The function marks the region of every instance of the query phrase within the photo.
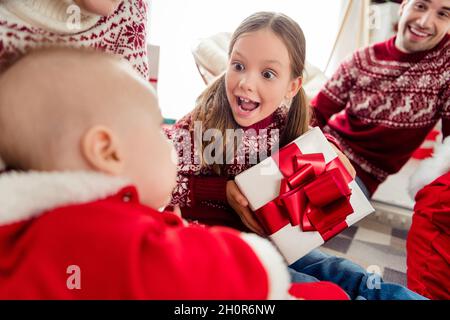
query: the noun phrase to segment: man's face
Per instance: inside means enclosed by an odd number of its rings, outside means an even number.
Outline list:
[[[406,0],[401,4],[400,11],[400,18],[396,41],[395,42],[396,47],[402,51],[408,53],[420,52],[434,48],[450,31],[450,0]]]

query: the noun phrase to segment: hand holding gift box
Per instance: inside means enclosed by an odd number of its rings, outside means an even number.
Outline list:
[[[255,213],[258,219],[290,265],[343,230],[373,212],[373,208],[357,184],[347,171],[320,129],[315,127],[259,164],[236,176],[235,181],[248,200],[251,208]]]

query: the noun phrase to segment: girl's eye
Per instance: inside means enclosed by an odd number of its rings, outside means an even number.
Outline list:
[[[263,71],[262,76],[263,74],[263,77],[267,79],[272,79],[276,77],[274,76],[276,76],[274,72],[269,70],[265,70],[267,71]]]
[[[238,71],[242,71],[244,70],[244,66],[240,63],[238,62],[234,62],[232,65],[234,70]]]

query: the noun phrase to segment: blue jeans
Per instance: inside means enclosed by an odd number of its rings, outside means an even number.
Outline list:
[[[292,282],[306,282],[327,281],[332,282],[340,286],[349,296],[353,300],[425,300],[427,299],[401,285],[393,283],[384,282],[380,276],[374,273],[369,273],[360,266],[346,259],[326,254],[316,249],[289,266]]]

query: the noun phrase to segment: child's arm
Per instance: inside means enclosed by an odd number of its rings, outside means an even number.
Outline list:
[[[238,214],[245,226],[259,235],[264,235],[265,233],[248,206],[248,202],[243,194],[242,194],[233,180],[229,180],[225,177],[220,177],[196,175],[192,172],[184,172],[179,166],[178,170],[177,185],[172,195],[170,206],[190,207],[194,207],[202,203],[208,203],[212,201],[226,205],[230,205],[234,211]]]
[[[187,206],[192,207],[205,201],[213,201],[226,204],[227,201],[226,194],[227,177],[203,176],[196,173],[179,171],[177,178],[177,186],[172,195],[172,199],[173,205]]]
[[[225,204],[227,203],[226,190],[227,182],[228,178],[215,175],[211,168],[202,168],[199,158],[196,156],[194,148],[194,136],[190,129],[190,115],[188,114],[180,120],[172,128],[163,128],[167,136],[174,144],[178,159],[177,168],[177,185],[173,192],[171,202],[171,206],[192,207],[205,201],[213,201]]]
[[[175,222],[176,215],[164,214],[164,218],[168,222],[157,225],[151,224],[143,225],[135,239],[133,252],[137,255],[128,259],[133,262],[131,273],[135,275],[135,284],[139,289],[137,298],[160,299],[286,299],[290,283],[289,276],[285,263],[275,248],[267,241],[255,235],[243,234],[228,228],[208,228],[197,226],[184,227]]]

